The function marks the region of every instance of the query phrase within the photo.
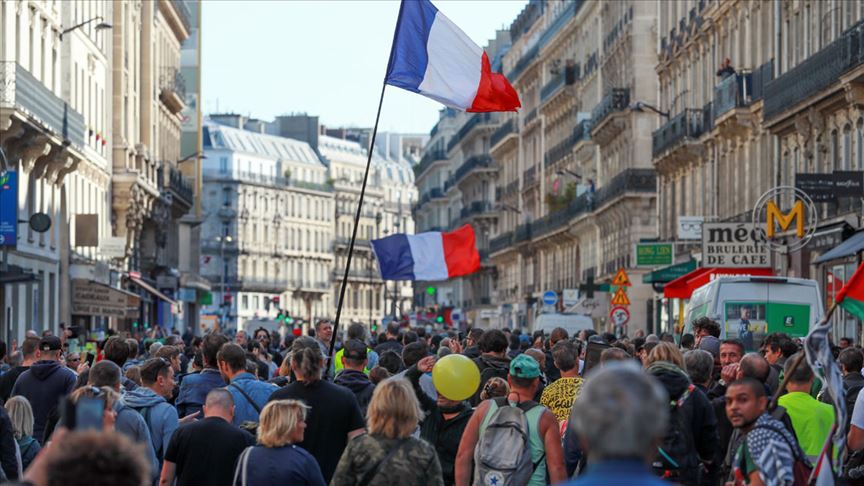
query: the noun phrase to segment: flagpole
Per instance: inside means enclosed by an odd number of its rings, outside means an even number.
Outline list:
[[[349,246],[346,264],[341,285],[331,341],[329,348],[325,373],[328,373],[333,360],[336,340],[338,333],[350,267],[361,215],[362,207],[367,185],[378,127],[386,88],[386,83],[382,83],[382,88],[368,152],[367,159],[360,195],[356,211],[353,230]]]

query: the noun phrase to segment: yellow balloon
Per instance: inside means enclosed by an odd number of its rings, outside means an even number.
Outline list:
[[[460,401],[470,398],[478,389],[480,382],[480,373],[476,364],[468,357],[458,354],[451,354],[442,358],[435,363],[432,372],[433,383],[438,393],[450,400]]]

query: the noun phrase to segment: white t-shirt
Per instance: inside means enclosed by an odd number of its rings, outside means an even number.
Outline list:
[[[859,393],[855,403],[854,408],[852,413],[851,424],[852,425],[861,429],[864,429],[864,393]]]

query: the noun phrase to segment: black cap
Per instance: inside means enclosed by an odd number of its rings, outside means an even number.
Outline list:
[[[367,348],[365,344],[359,340],[355,339],[351,339],[345,343],[343,355],[344,358],[359,361],[367,360]]]
[[[53,336],[45,336],[40,339],[38,350],[43,351],[54,351],[62,349],[62,345],[61,341],[59,337]]]

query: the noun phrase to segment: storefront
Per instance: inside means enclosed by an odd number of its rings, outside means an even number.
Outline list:
[[[175,320],[175,315],[180,311],[180,307],[176,301],[159,290],[153,285],[142,279],[141,275],[130,272],[129,277],[129,281],[139,288],[138,294],[141,298],[140,313],[140,319],[132,324],[129,328],[123,330],[133,331],[132,332],[145,330],[155,326],[160,326],[167,330],[174,328]]]
[[[818,266],[818,273],[826,309],[830,308],[834,301],[836,294],[844,285],[862,262],[864,254],[864,230],[859,230],[847,239],[814,260],[813,264]],[[839,335],[834,338],[847,337],[854,338],[857,343],[861,343],[861,323],[858,319],[841,308],[837,308],[832,317],[834,332]]]
[[[71,311],[73,328],[78,330],[79,337],[82,347],[86,341],[94,341],[103,339],[107,327],[118,329],[125,328],[127,322],[134,322],[139,318],[141,300],[138,295],[94,280],[82,279],[71,279]],[[97,325],[100,322],[109,324],[105,326]]]

